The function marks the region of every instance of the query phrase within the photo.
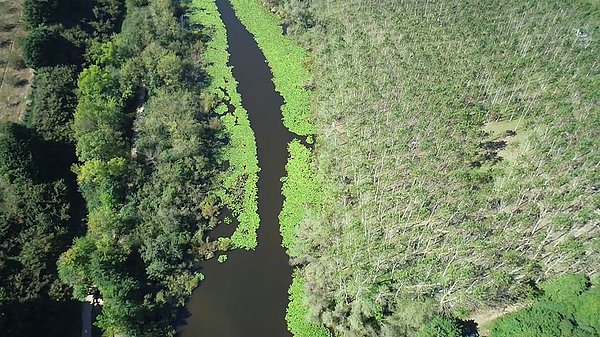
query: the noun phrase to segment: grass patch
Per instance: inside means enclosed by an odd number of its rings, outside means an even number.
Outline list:
[[[27,34],[22,24],[20,23],[23,3],[21,0],[7,0],[0,3],[0,103],[0,121],[11,121],[16,122],[20,121],[25,110],[26,106],[26,98],[30,91],[29,83],[33,75],[30,69],[26,68],[22,60],[20,44],[19,43]]]
[[[303,301],[305,294],[305,283],[303,278],[297,270],[293,275],[292,283],[289,290],[290,300],[286,315],[286,319],[289,331],[293,334],[294,337],[332,337],[331,333],[323,326],[311,322],[307,319],[308,311],[307,307]]]

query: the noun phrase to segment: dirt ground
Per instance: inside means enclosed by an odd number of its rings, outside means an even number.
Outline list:
[[[512,305],[501,308],[484,311],[475,313],[466,319],[469,320],[474,320],[478,325],[478,330],[481,337],[486,337],[490,335],[491,323],[496,319],[507,314],[515,311],[524,307],[528,305],[527,303],[520,303]]]
[[[30,89],[30,84],[33,72],[25,66],[21,54],[20,46],[23,40],[26,35],[24,23],[22,21],[22,12],[23,0],[0,0],[0,121],[20,121],[25,110],[27,96]]]

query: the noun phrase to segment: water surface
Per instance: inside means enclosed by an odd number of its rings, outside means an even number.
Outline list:
[[[284,250],[281,245],[278,217],[283,201],[280,178],[285,175],[285,165],[287,161],[287,145],[294,137],[282,124],[280,107],[284,101],[276,91],[271,80],[272,75],[259,48],[251,35],[236,17],[228,0],[217,0],[217,4],[228,33],[230,63],[233,67],[233,74],[239,83],[238,90],[242,97],[243,105],[248,111],[252,129],[255,133],[260,170],[258,184],[258,211],[261,219],[258,234],[258,248],[254,251],[237,251],[228,253],[228,260],[222,264],[213,259],[202,264],[202,272],[206,277],[195,291],[186,307],[187,312],[184,324],[179,331],[180,337],[291,337],[286,327],[285,316],[288,300],[287,291],[291,282],[291,268]]]

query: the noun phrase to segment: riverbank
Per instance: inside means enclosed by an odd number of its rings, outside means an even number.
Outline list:
[[[204,90],[208,106],[218,114],[229,140],[221,159],[221,165],[228,168],[219,175],[218,181],[215,185],[220,187],[216,194],[227,208],[230,209],[239,222],[230,240],[236,248],[253,249],[257,246],[257,232],[260,220],[257,211],[257,183],[259,170],[255,137],[249,121],[248,112],[242,105],[242,99],[238,91],[238,83],[234,77],[229,62],[229,57],[226,28],[219,15],[218,9],[214,0],[195,0],[190,3],[188,14],[192,25],[201,25],[209,36],[204,36],[207,40],[204,57],[206,63],[205,67],[211,83]]]
[[[312,136],[316,131],[312,122],[310,105],[311,93],[307,88],[311,80],[311,74],[306,66],[309,62],[309,55],[304,49],[291,39],[283,34],[280,18],[266,9],[258,0],[231,0],[239,19],[248,29],[263,52],[273,75],[273,82],[277,91],[283,96],[285,104],[281,108],[284,124],[290,131],[302,136],[309,136],[307,140],[312,141]],[[315,175],[311,165],[312,158],[311,151],[296,139],[288,144],[289,159],[286,165],[287,174],[283,181],[282,192],[285,198],[282,210],[278,217],[283,243],[290,258],[297,258],[295,245],[299,244],[296,230],[307,217],[320,211],[321,197]],[[289,290],[290,297],[286,317],[288,328],[295,337],[311,337],[330,336],[329,331],[319,324],[313,323],[309,317],[309,308],[304,304],[305,284],[300,267],[296,267],[293,276],[293,282]]]
[[[239,103],[247,110],[251,128],[254,133],[259,167],[257,187],[258,213],[260,217],[260,225],[256,233],[257,245],[253,251],[234,250],[227,253],[227,260],[221,264],[217,258],[200,263],[202,272],[206,277],[195,291],[187,304],[179,334],[183,337],[208,336],[233,337],[246,336],[291,336],[286,328],[285,311],[288,302],[287,291],[291,282],[291,268],[281,242],[277,217],[282,206],[281,179],[285,174],[285,165],[287,157],[286,145],[292,138],[292,134],[283,126],[280,108],[284,100],[276,93],[271,74],[264,57],[252,37],[236,17],[228,1],[206,1],[196,0],[191,8],[202,11],[205,18],[201,23],[203,28],[212,31],[211,36],[222,36],[219,45],[207,40],[207,45],[219,47],[219,57],[213,56],[208,62],[218,62],[231,72],[228,83],[236,82],[240,98]],[[212,22],[208,27],[205,22]]]

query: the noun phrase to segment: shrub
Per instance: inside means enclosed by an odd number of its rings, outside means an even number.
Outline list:
[[[36,27],[40,25],[44,24],[52,20],[56,13],[58,6],[58,0],[46,0],[42,1],[38,0],[25,0],[24,5],[23,13],[25,22],[31,27]]]
[[[50,66],[55,65],[55,60],[56,48],[59,41],[59,35],[51,29],[45,26],[40,26],[33,29],[24,41],[23,48],[23,58],[27,66],[34,69],[37,69],[44,66]]]
[[[417,335],[419,337],[458,337],[462,336],[461,329],[456,319],[446,317],[442,316],[436,316],[420,329]]]

